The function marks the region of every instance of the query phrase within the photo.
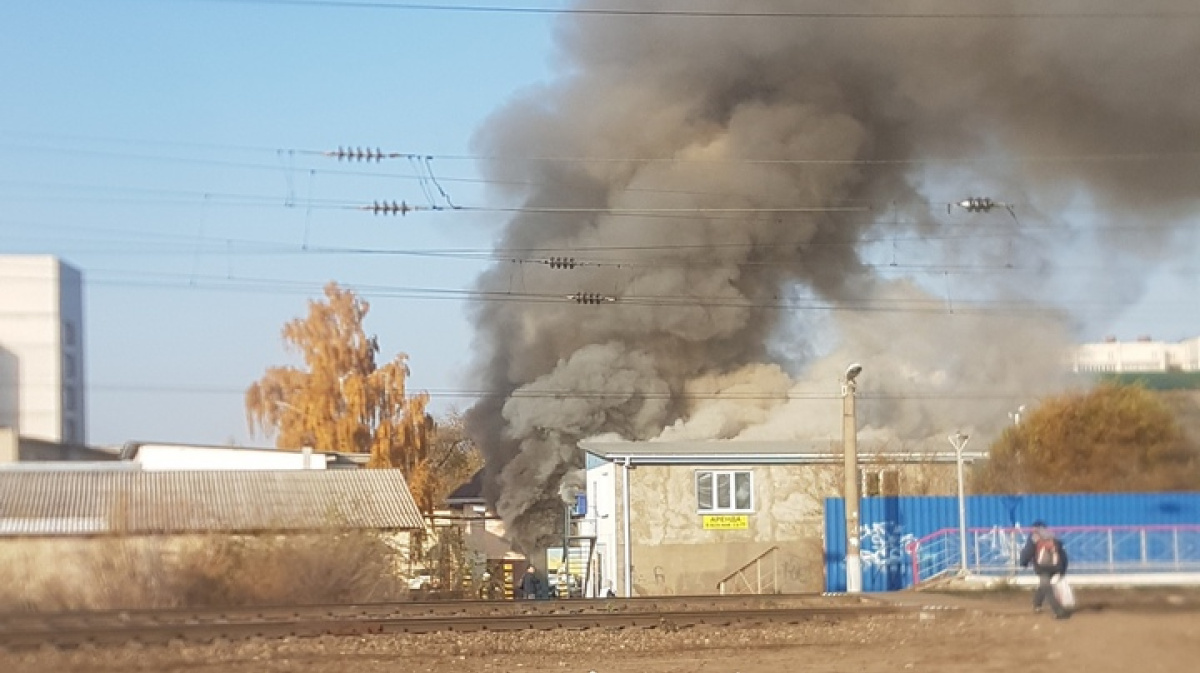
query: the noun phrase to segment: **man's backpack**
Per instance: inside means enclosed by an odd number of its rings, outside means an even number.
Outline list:
[[[1059,566],[1059,553],[1055,538],[1040,538],[1036,543],[1034,558],[1034,562],[1037,567],[1051,568]]]

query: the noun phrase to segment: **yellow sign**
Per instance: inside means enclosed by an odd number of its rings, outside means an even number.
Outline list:
[[[749,528],[749,517],[746,515],[705,515],[703,518],[703,528],[706,530],[744,530]]]

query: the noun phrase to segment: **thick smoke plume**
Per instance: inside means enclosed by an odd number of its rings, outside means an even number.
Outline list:
[[[687,10],[812,12],[821,18],[563,16],[557,29],[561,78],[512,101],[492,117],[475,138],[479,154],[520,160],[488,162],[485,169],[508,203],[520,208],[496,243],[507,255],[530,261],[565,255],[580,261],[572,270],[541,264],[498,264],[478,281],[483,291],[524,295],[525,301],[486,301],[474,306],[480,385],[500,394],[472,408],[468,421],[487,458],[490,495],[523,548],[534,551],[555,536],[564,479],[582,464],[576,441],[607,432],[629,439],[803,439],[836,434],[838,377],[849,361],[862,361],[863,423],[890,440],[916,441],[960,428],[997,428],[1015,406],[1059,384],[1063,349],[1080,326],[1110,316],[1138,295],[1139,274],[1113,271],[1115,259],[1158,265],[1181,247],[1179,222],[1196,211],[1200,170],[1200,22],[1194,1],[960,1],[948,2],[688,2]],[[1013,206],[975,214],[945,205],[970,196],[988,196]],[[566,297],[577,291],[616,300],[582,305]],[[680,3],[636,2],[630,7],[680,9]],[[888,17],[854,18],[828,14],[874,11]]]

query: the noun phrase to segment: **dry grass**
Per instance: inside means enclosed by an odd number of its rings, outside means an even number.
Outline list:
[[[405,592],[404,583],[394,574],[396,551],[377,536],[359,533],[291,536],[158,538],[111,538],[75,541],[9,542],[0,551],[0,610],[13,611],[211,607],[381,601],[400,598]]]

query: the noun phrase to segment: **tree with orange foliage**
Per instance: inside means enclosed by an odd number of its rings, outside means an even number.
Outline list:
[[[247,389],[244,402],[251,431],[275,436],[277,447],[312,447],[317,450],[370,453],[368,467],[401,469],[418,504],[427,515],[431,514],[444,487],[439,478],[435,422],[426,410],[430,397],[424,393],[409,396],[406,387],[409,370],[405,353],[380,366],[375,363],[379,348],[376,338],[365,334],[362,322],[369,311],[369,303],[331,281],[324,289],[325,301],[310,301],[307,317],[288,322],[281,331],[286,346],[302,355],[304,368],[286,366],[269,368],[262,378]]]
[[[1023,418],[1020,425],[1011,427],[991,446],[989,458],[974,474],[973,490],[986,493],[1151,492],[1200,489],[1200,453],[1188,443],[1171,409],[1155,394],[1140,387],[1105,384],[1085,392],[1070,393],[1047,400]]]

